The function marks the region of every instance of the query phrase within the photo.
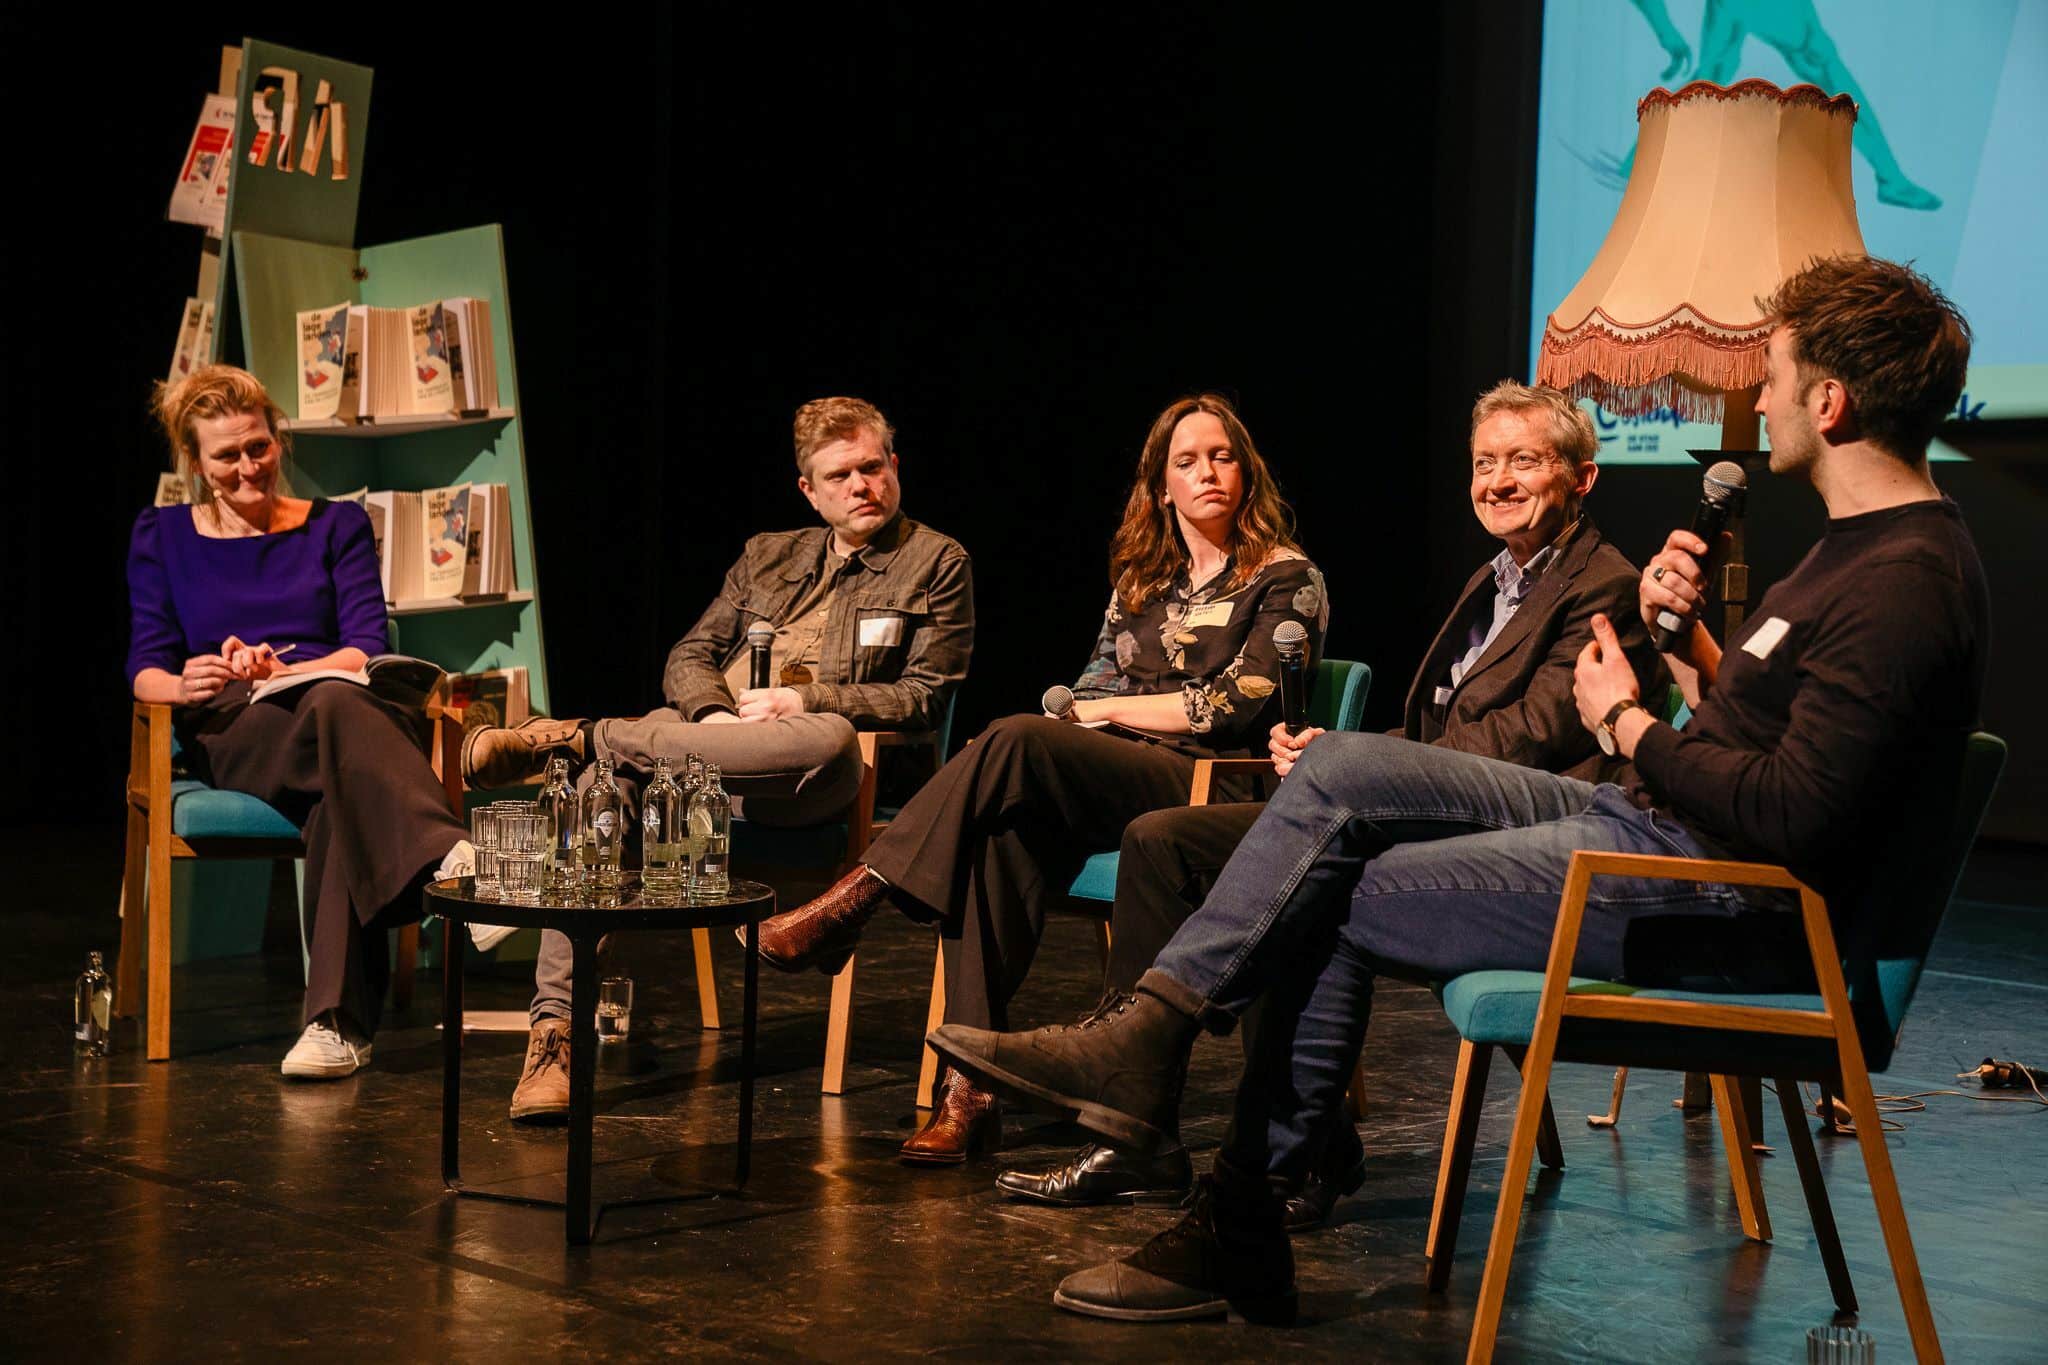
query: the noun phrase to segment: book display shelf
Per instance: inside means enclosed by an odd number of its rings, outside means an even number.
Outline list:
[[[361,248],[354,241],[371,99],[371,69],[249,38],[243,45],[236,94],[235,154],[215,296],[215,316],[226,318],[231,294],[244,364],[290,412],[297,402],[298,313],[343,302],[402,308],[454,296],[488,300],[501,406],[489,411],[412,416],[354,424],[327,419],[294,424],[289,483],[301,496],[338,496],[361,488],[417,490],[467,482],[506,484],[510,497],[513,560],[519,591],[477,599],[416,599],[392,605],[393,649],[431,660],[452,673],[525,666],[534,710],[547,712],[548,694],[524,448],[520,428],[510,304],[501,230],[489,225]],[[296,168],[316,117],[311,104],[322,81],[346,109],[346,179],[332,178],[333,158],[322,156],[311,174],[246,161],[256,135],[254,92],[266,72],[294,71],[299,97],[290,159]]]

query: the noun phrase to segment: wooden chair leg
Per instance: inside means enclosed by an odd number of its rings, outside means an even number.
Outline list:
[[[1854,1313],[1859,1310],[1810,1131],[1797,1080],[1783,1076],[1774,1082],[1788,1133],[1788,1140],[1799,1174],[1813,1228],[1836,1305],[1841,1312]]]
[[[1536,1140],[1539,1159],[1546,1169],[1563,1170],[1564,1166],[1560,1135],[1550,1100],[1546,1092],[1543,1098],[1541,1121]],[[1525,1048],[1503,1048],[1504,1052],[1518,1071],[1524,1067]]]
[[[1446,1124],[1444,1144],[1426,1246],[1426,1287],[1429,1292],[1442,1292],[1448,1283],[1471,1166],[1493,1048],[1462,1040]]]
[[[1730,1167],[1730,1174],[1740,1218],[1746,1236],[1761,1242],[1770,1242],[1772,1234],[1746,1107],[1742,1097],[1742,1079],[1716,1073],[1710,1076],[1714,1105]]]
[[[692,930],[696,980],[702,1027],[707,1030],[719,1030],[721,1021],[709,930],[702,928]]]
[[[1113,939],[1111,924],[1107,918],[1096,922],[1098,951],[1101,964],[1106,974],[1110,959]]]
[[[858,954],[849,957],[844,966],[833,976],[828,1019],[828,1025],[821,1092],[830,1095],[843,1094],[845,1069],[849,1041],[851,1004]]]
[[[1548,1109],[1548,1082],[1555,1045],[1555,1021],[1550,1021],[1551,1036],[1542,1039],[1539,1018],[1539,1040],[1521,1060],[1521,1090],[1486,1261],[1472,1335],[1468,1347],[1468,1363],[1490,1361],[1497,1336],[1520,1218],[1543,1116]]]
[[[120,942],[116,975],[115,1016],[122,1018],[134,1018],[140,1009],[145,928],[148,837],[147,823],[141,812],[130,806],[128,810],[123,880],[120,901]]]
[[[147,937],[146,1058],[152,1061],[169,1059],[171,998],[171,934],[174,910],[172,887],[172,809],[170,766],[171,733],[167,710],[160,720],[151,720],[147,734],[149,786],[146,892],[148,933]],[[163,708],[151,708],[154,717]]]
[[[1368,1096],[1367,1085],[1361,1056],[1355,1064],[1347,1090],[1346,1101],[1347,1116],[1354,1124],[1365,1119]]]
[[[1861,1064],[1860,1047],[1853,1067],[1845,1065],[1841,1084],[1842,1098],[1849,1107],[1916,1356],[1920,1362],[1939,1362],[1944,1359],[1903,1207],[1871,1086]],[[1838,1028],[1853,1029],[1853,1024],[1843,1021]]]
[[[943,948],[941,943],[935,949],[933,976],[926,1028],[927,1036],[944,1022],[946,1001]],[[920,1045],[921,1059],[915,1106],[922,1109],[931,1109],[937,1073],[938,1059],[936,1052],[927,1045]]]
[[[1616,1068],[1613,1078],[1609,1109],[1605,1115],[1587,1115],[1588,1126],[1598,1128],[1612,1128],[1617,1125],[1628,1081],[1628,1067]]]
[[[398,931],[392,990],[393,1005],[399,1009],[408,1008],[413,1001],[420,935],[420,927],[416,922],[402,926]]]

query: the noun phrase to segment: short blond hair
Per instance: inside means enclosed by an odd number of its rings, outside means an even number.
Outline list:
[[[1502,380],[1480,396],[1473,407],[1468,440],[1487,419],[1504,412],[1536,412],[1547,420],[1552,451],[1574,468],[1596,460],[1598,452],[1598,438],[1590,417],[1576,401],[1561,391],[1548,387],[1527,385],[1511,380]]]
[[[190,500],[194,505],[212,502],[212,490],[199,467],[199,455],[195,424],[197,420],[247,414],[262,415],[274,437],[289,454],[289,433],[284,424],[285,415],[255,376],[238,367],[222,364],[202,365],[176,381],[158,381],[152,393],[152,411],[172,450],[176,468],[186,481]]]
[[[875,431],[885,455],[893,455],[894,429],[875,406],[859,398],[836,396],[810,400],[796,410],[793,425],[795,459],[801,476],[808,477],[809,460],[822,446],[847,438],[864,429]]]

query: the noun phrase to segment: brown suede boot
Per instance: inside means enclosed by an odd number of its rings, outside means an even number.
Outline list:
[[[473,789],[489,789],[505,787],[542,774],[550,757],[559,754],[569,757],[574,767],[588,758],[587,728],[583,719],[536,717],[513,729],[483,727],[469,732],[464,738],[461,757],[464,778]]]
[[[904,1161],[919,1164],[961,1164],[971,1154],[994,1149],[999,1143],[1001,1131],[1001,1107],[995,1095],[978,1087],[959,1071],[948,1071],[930,1119],[922,1129],[900,1147],[899,1156]]]
[[[759,956],[780,970],[792,972],[815,966],[829,974],[835,973],[853,950],[865,925],[886,898],[889,884],[862,865],[851,870],[812,901],[762,921],[759,927]],[[736,937],[745,942],[744,926],[735,929]]]
[[[510,1117],[516,1122],[535,1124],[561,1123],[566,1119],[570,1106],[570,1024],[567,1019],[548,1017],[532,1024],[523,1073],[511,1100]]]

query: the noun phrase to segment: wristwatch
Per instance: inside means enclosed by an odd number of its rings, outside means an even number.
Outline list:
[[[1596,730],[1596,736],[1601,750],[1610,757],[1617,756],[1619,749],[1615,727],[1621,716],[1631,709],[1640,709],[1640,702],[1632,698],[1623,698],[1615,703],[1600,722]]]

